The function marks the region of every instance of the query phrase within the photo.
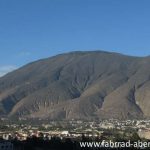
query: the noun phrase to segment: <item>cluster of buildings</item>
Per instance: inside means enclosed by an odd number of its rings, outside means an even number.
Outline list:
[[[16,139],[20,141],[23,141],[31,137],[41,137],[46,140],[50,140],[53,137],[58,137],[62,139],[65,138],[81,138],[84,134],[84,136],[93,137],[100,137],[103,133],[103,132],[107,130],[114,129],[122,131],[124,131],[127,129],[133,129],[138,132],[139,137],[147,139],[150,139],[150,120],[131,120],[121,121],[113,119],[109,119],[111,120],[103,120],[98,122],[90,121],[92,122],[78,121],[73,121],[51,122],[47,124],[36,125],[20,124],[8,124],[4,125],[8,127],[4,131],[5,127],[4,126],[2,132],[0,129],[0,138],[6,140],[11,140]],[[10,128],[11,130],[8,129]]]
[[[124,131],[124,130],[129,129],[137,131],[138,136],[142,139],[146,139],[150,140],[150,120],[128,120],[124,121],[112,120],[106,120],[100,123],[100,127],[104,129],[116,129]]]

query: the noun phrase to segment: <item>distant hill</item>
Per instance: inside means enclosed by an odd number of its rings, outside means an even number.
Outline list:
[[[52,119],[89,119],[96,118],[105,119],[109,118],[128,119],[150,117],[150,65],[150,57],[135,57],[127,56],[116,53],[112,53],[100,51],[95,51],[93,52],[73,52],[59,55],[49,58],[37,61],[29,64],[0,78],[0,116],[17,117]]]

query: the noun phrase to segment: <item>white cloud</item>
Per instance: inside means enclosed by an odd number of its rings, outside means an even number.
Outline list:
[[[5,66],[0,66],[0,77],[1,77],[10,72],[16,69],[17,69],[17,67],[12,65],[7,65]]]

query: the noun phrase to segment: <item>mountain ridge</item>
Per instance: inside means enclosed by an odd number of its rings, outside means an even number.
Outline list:
[[[144,118],[150,116],[149,106],[150,106],[149,98],[150,80],[150,72],[148,68],[150,64],[150,57],[139,57],[129,56],[121,54],[102,51],[76,51],[55,56],[30,63],[0,78],[0,115],[10,117],[19,117],[51,119],[87,119],[98,118],[102,119],[111,118],[121,119],[136,118]]]

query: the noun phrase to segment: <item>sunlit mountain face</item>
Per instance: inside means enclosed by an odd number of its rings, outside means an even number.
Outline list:
[[[102,119],[113,118],[121,119],[150,117],[150,103],[149,99],[150,95],[150,70],[148,69],[150,65],[150,57],[133,57],[119,54],[100,51],[94,51],[90,52],[74,52],[63,54],[33,62],[6,75],[0,78],[0,115],[11,118],[16,117],[51,119],[89,119],[98,118]]]

